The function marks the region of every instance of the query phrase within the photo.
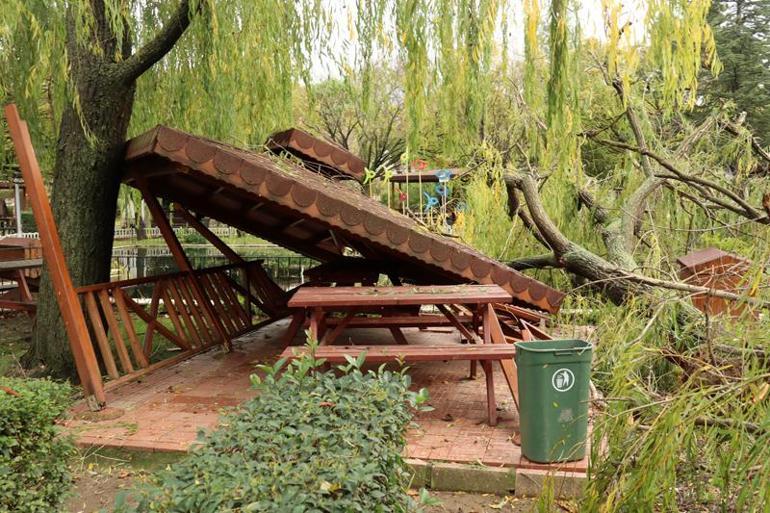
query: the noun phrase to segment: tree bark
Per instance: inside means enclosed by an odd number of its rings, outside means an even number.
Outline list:
[[[78,41],[71,15],[67,21],[67,56],[71,65],[71,79],[76,88],[80,113],[72,103],[64,111],[59,130],[52,191],[52,208],[62,242],[65,259],[75,286],[109,281],[117,200],[124,147],[134,101],[136,79],[170,50],[189,24],[190,7],[187,1],[183,1],[167,25],[143,48],[131,56],[131,42],[128,29],[124,30],[122,39],[118,40],[111,28],[103,2],[95,0],[90,3],[95,17],[90,43],[99,46],[99,53]],[[36,320],[31,346],[23,360],[26,367],[42,365],[45,373],[60,378],[75,378],[76,374],[63,323],[48,274],[44,268],[41,281]]]

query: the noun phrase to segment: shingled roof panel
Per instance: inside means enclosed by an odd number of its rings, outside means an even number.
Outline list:
[[[252,152],[162,126],[158,127],[129,141],[126,149],[124,182],[132,185],[137,178],[146,181],[153,193],[168,200],[175,201],[201,214],[224,222],[293,250],[326,262],[340,258],[342,253],[337,246],[337,237],[341,237],[364,256],[368,253],[384,256],[410,269],[409,275],[421,275],[432,282],[499,284],[513,294],[515,303],[549,312],[557,311],[565,295],[453,239],[430,232],[413,220],[361,193],[311,170],[271,154]],[[274,226],[268,228],[256,220],[256,211],[265,210],[275,217],[286,220],[286,226],[313,220],[309,225],[320,227],[311,237],[299,239]],[[204,195],[190,193],[190,188],[181,186],[191,181],[200,184],[212,195],[225,195],[237,208],[223,207]]]

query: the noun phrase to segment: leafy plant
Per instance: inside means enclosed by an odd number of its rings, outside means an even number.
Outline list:
[[[46,380],[8,378],[0,377],[0,512],[33,513],[47,513],[56,510],[70,485],[68,462],[74,451],[74,447],[69,439],[61,435],[54,422],[70,407],[72,391],[71,386]]]
[[[406,493],[410,477],[401,455],[404,444],[404,431],[411,418],[411,407],[417,407],[427,399],[426,392],[415,393],[408,391],[410,380],[406,373],[383,370],[362,372],[360,359],[339,368],[340,373],[319,371],[323,362],[310,356],[293,362],[284,368],[285,360],[264,368],[265,377],[251,376],[260,395],[225,417],[220,429],[207,436],[188,458],[154,478],[151,484],[138,491],[135,506],[127,506],[127,497],[118,498],[118,511],[147,512],[333,512],[401,512],[414,510],[417,506]]]

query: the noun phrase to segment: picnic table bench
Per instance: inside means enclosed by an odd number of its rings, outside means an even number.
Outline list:
[[[496,361],[500,364],[515,403],[518,408],[518,390],[515,364],[513,360],[514,347],[507,342],[492,304],[511,302],[511,294],[496,285],[428,285],[424,286],[301,287],[297,290],[289,301],[288,306],[296,310],[284,341],[290,344],[300,326],[308,319],[310,336],[319,342],[315,355],[332,363],[345,362],[345,354],[355,358],[364,353],[367,362],[405,362],[467,360],[471,362],[471,377],[475,376],[476,362],[480,362],[486,376],[488,412],[490,425],[496,425],[496,410],[493,382],[492,362]],[[470,344],[436,345],[409,345],[401,327],[414,326],[448,325],[455,327]],[[390,330],[398,345],[331,346],[345,328],[354,327],[384,327]],[[307,350],[299,347],[287,347],[282,356],[291,359]],[[420,307],[434,305],[442,315],[420,313]],[[328,315],[333,312],[342,312],[342,317],[330,319]],[[477,332],[479,319],[483,328],[481,337]],[[333,325],[333,329],[326,333],[327,323]]]
[[[360,346],[317,346],[314,351],[315,358],[324,359],[327,363],[334,364],[346,363],[348,357],[355,359],[363,354],[367,363],[388,363],[392,362],[407,363],[430,361],[469,360],[474,361],[480,361],[485,373],[486,383],[488,423],[491,427],[497,425],[497,408],[495,396],[492,364],[493,360],[500,362],[504,360],[513,361],[515,353],[515,346],[508,344],[463,345],[455,344],[453,345],[432,345],[394,346],[390,345]],[[309,353],[311,347],[305,346],[289,346],[281,353],[281,358],[292,359],[301,357]]]

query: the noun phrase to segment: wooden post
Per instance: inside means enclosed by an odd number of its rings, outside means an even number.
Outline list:
[[[4,110],[21,170],[32,207],[41,242],[43,254],[56,295],[75,362],[79,378],[83,387],[86,400],[90,408],[94,410],[100,409],[106,404],[106,399],[101,374],[83,312],[64,258],[63,250],[43,181],[40,169],[34,151],[26,123],[21,120],[16,105],[8,104]]]
[[[136,182],[144,200],[152,216],[171,252],[180,271],[188,273],[196,301],[200,304],[206,316],[212,323],[220,339],[228,351],[231,347],[229,338],[220,319],[213,311],[212,304],[207,300],[207,296],[193,269],[160,204],[143,178],[137,177]]]

